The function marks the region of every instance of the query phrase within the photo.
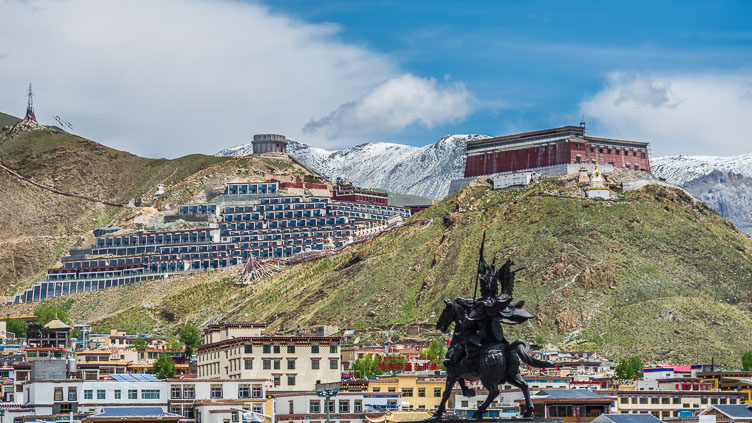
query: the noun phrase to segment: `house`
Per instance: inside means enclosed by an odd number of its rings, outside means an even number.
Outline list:
[[[662,421],[651,414],[602,414],[590,423],[662,423]]]
[[[347,421],[356,422],[363,421],[365,417],[374,418],[378,417],[388,410],[402,410],[402,403],[399,393],[345,392],[340,392],[328,401],[324,398],[320,397],[314,392],[283,392],[270,394],[274,397],[276,422],[305,423],[313,420],[326,421],[327,409],[332,420],[343,422]]]
[[[546,389],[532,395],[531,399],[533,403],[535,415],[543,417],[547,419],[551,418],[560,419],[565,423],[576,422],[590,422],[602,414],[607,414],[611,412],[612,405],[616,398],[613,398],[595,393],[587,389]],[[518,403],[524,403],[524,400],[517,400]]]
[[[442,393],[446,383],[445,376],[423,376],[415,374],[399,374],[391,376],[385,376],[378,379],[369,380],[368,389],[371,392],[401,393],[403,409],[420,409],[429,410],[436,409],[441,401]]]
[[[714,416],[716,423],[738,422],[743,423],[747,423],[752,422],[752,404],[737,404],[733,405],[713,405],[699,413],[699,417],[706,416]]]
[[[203,378],[233,379],[238,378],[268,380],[275,390],[314,390],[317,383],[338,382],[341,378],[340,336],[286,336],[263,334],[262,330],[267,324],[250,322],[225,322],[211,325],[204,330],[203,343],[197,349],[197,359],[198,377]]]
[[[29,324],[27,327],[27,343],[30,347],[51,348],[59,348],[68,349],[71,347],[70,336],[71,327],[58,319],[54,319],[44,325],[36,324]]]
[[[618,401],[616,406],[619,414],[651,414],[660,419],[690,417],[694,415],[700,410],[712,405],[734,405],[743,403],[743,393],[734,391],[722,391],[694,389],[661,389],[657,388],[644,390],[634,389],[621,389],[615,392]],[[691,383],[683,385],[679,383],[678,387],[697,388],[706,385],[701,383]],[[673,387],[677,384],[669,382]]]

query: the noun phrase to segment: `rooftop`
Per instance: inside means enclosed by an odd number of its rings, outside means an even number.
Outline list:
[[[101,412],[89,417],[92,419],[106,419],[115,418],[119,419],[140,418],[173,419],[182,419],[182,416],[176,414],[164,412],[161,407],[104,407]]]
[[[603,414],[594,420],[593,423],[605,423],[609,422],[618,423],[661,423],[661,420],[651,414]]]
[[[723,414],[732,418],[747,418],[752,419],[752,404],[736,404],[734,405],[714,405],[710,406]],[[703,411],[702,415],[703,414],[710,409]]]

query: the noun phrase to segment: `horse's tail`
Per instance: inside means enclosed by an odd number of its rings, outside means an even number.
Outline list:
[[[513,343],[514,349],[521,361],[533,367],[540,368],[551,368],[555,367],[555,364],[545,360],[541,360],[534,357],[530,354],[530,348],[525,342],[518,340]]]

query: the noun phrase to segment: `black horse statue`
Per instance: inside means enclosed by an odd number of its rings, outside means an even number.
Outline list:
[[[529,352],[529,348],[522,340],[509,343],[493,343],[482,346],[468,354],[455,366],[447,366],[447,374],[446,383],[441,402],[435,413],[433,418],[440,418],[445,411],[446,403],[456,382],[460,382],[464,393],[467,389],[464,384],[464,380],[474,381],[479,380],[488,391],[488,396],[474,414],[473,418],[481,418],[483,413],[499,394],[499,384],[508,383],[521,389],[525,399],[526,408],[523,417],[533,417],[533,406],[530,397],[529,389],[520,372],[520,360],[533,367],[544,368],[555,367],[552,363],[532,357]],[[455,336],[457,336],[457,328],[462,328],[464,321],[467,317],[469,304],[465,299],[459,299],[452,301],[444,300],[446,305],[435,326],[443,332],[447,332],[451,323],[455,323]]]

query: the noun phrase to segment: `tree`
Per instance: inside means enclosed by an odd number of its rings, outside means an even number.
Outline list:
[[[36,318],[36,323],[44,325],[53,320],[57,319],[67,323],[69,318],[68,312],[61,308],[53,305],[40,305],[34,310],[34,314]]]
[[[167,340],[166,348],[167,350],[172,351],[182,351],[183,349],[183,344],[176,338],[171,338]]]
[[[627,360],[622,362],[616,366],[615,370],[616,376],[620,379],[625,379],[634,380],[642,378],[643,374],[643,363],[639,356],[633,356]]]
[[[742,356],[742,366],[743,370],[748,371],[752,371],[752,350],[747,350]]]
[[[141,351],[145,350],[148,346],[148,345],[146,341],[143,337],[139,336],[134,340],[134,341],[132,345],[135,350]]]
[[[25,320],[19,319],[6,319],[6,325],[7,331],[15,334],[16,338],[26,337],[26,332],[27,324]]]
[[[185,344],[185,353],[188,360],[193,354],[193,349],[200,344],[201,340],[198,328],[189,322],[180,329],[179,338],[182,343]]]
[[[379,369],[378,361],[370,354],[365,354],[350,365],[350,369],[357,372],[358,376],[365,378],[370,378],[379,375],[383,373],[383,371]]]
[[[445,358],[446,352],[445,344],[439,340],[435,340],[431,342],[428,348],[423,351],[423,356],[432,362],[438,365],[442,365],[443,359]]]
[[[154,374],[160,379],[166,379],[171,378],[175,375],[176,369],[176,365],[172,358],[165,353],[160,353],[158,357],[153,364]]]

